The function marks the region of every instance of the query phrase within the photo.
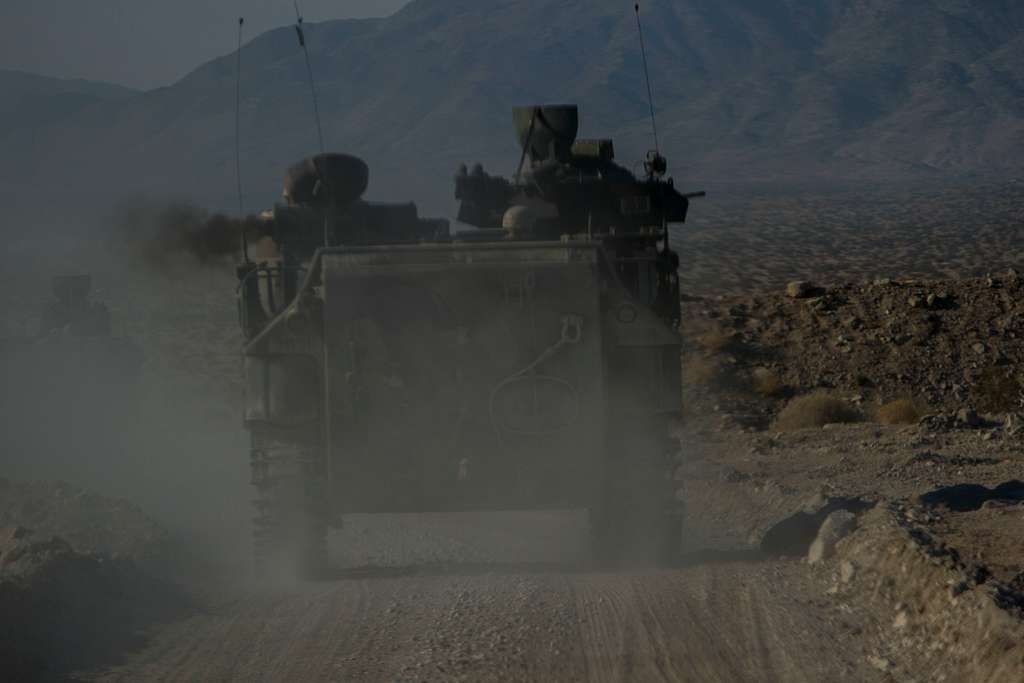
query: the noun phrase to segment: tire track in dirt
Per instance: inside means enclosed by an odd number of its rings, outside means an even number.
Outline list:
[[[284,595],[269,597],[262,595],[226,602],[207,612],[193,615],[162,630],[144,650],[130,655],[122,666],[92,676],[82,676],[88,680],[116,682],[201,680],[206,681],[241,681],[332,680],[330,671],[331,658],[324,658],[325,650],[337,651],[356,635],[347,619],[361,624],[366,618],[367,591],[364,586],[315,585],[286,589]]]
[[[587,680],[599,683],[626,681],[699,681],[716,682],[769,681],[872,680],[878,673],[866,671],[828,629],[822,629],[820,619],[806,603],[788,597],[771,584],[793,585],[793,576],[775,576],[774,565],[719,565],[696,568],[683,572],[664,572],[628,577],[595,575],[581,580],[576,588],[576,599],[581,618],[581,639],[587,663]]]
[[[130,655],[118,668],[83,676],[92,681],[344,681],[349,682],[438,681],[576,681],[598,683],[639,681],[766,682],[876,681],[880,674],[865,667],[851,634],[838,632],[808,597],[821,588],[808,585],[806,568],[799,564],[734,562],[670,570],[622,572],[492,571],[394,575],[303,584],[269,597],[260,590],[164,628],[145,649]]]

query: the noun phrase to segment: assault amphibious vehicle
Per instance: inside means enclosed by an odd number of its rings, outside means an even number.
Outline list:
[[[92,278],[89,274],[60,275],[52,279],[52,297],[17,334],[0,338],[0,432],[3,436],[4,474],[29,479],[67,478],[90,482],[107,482],[112,460],[128,456],[129,448],[125,425],[132,423],[140,399],[139,386],[144,360],[142,348],[136,340],[116,334],[107,305],[94,298]]]
[[[246,423],[252,435],[252,481],[258,491],[255,544],[257,563],[313,575],[326,564],[326,530],[350,513],[540,509],[587,509],[597,558],[670,559],[681,541],[681,507],[671,473],[677,446],[668,439],[668,422],[680,409],[678,258],[669,245],[669,225],[685,222],[690,196],[676,191],[660,154],[649,154],[640,178],[615,162],[612,140],[577,140],[578,117],[575,105],[516,107],[513,118],[521,150],[519,169],[511,180],[461,166],[454,180],[459,222],[472,228],[453,230],[446,220],[420,218],[414,204],[375,204],[360,199],[368,184],[368,168],[359,158],[326,153],[294,165],[286,174],[283,203],[264,214],[260,237],[273,241],[274,257],[239,265],[239,308],[245,337]]]

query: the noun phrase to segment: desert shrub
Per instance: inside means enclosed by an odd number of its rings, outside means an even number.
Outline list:
[[[694,386],[700,386],[712,384],[719,378],[721,371],[720,365],[712,359],[699,355],[691,355],[685,360],[682,370],[682,377],[684,384]]]
[[[924,413],[917,402],[909,398],[901,398],[886,403],[879,407],[876,413],[876,418],[878,422],[891,425],[902,424],[915,424],[920,420]]]
[[[751,374],[751,386],[754,392],[763,397],[769,398],[778,397],[784,393],[786,388],[779,376],[768,368],[758,367],[753,370]]]
[[[734,346],[736,341],[736,334],[719,329],[715,329],[706,332],[698,336],[695,340],[699,347],[709,353],[719,353],[727,350]]]
[[[995,413],[1012,412],[1021,409],[1022,387],[1019,381],[1007,373],[1005,369],[992,367],[984,371],[978,381],[971,389],[978,410],[982,412]]]
[[[792,430],[816,427],[820,427],[826,424],[859,422],[863,420],[862,414],[843,400],[824,392],[817,392],[797,397],[790,401],[780,413],[776,422],[777,428],[783,430]]]

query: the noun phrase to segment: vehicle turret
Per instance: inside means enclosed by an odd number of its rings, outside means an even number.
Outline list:
[[[651,154],[644,163],[645,175],[640,178],[615,162],[614,144],[611,139],[578,139],[578,109],[571,105],[535,105],[513,108],[514,129],[521,149],[520,162],[513,180],[489,175],[477,164],[470,173],[464,165],[459,168],[455,180],[455,196],[460,202],[458,217],[460,221],[485,229],[506,228],[514,238],[554,238],[562,234],[615,235],[638,234],[661,235],[668,224],[685,222],[690,199],[703,193],[683,194],[676,190],[672,178],[664,178],[667,165],[661,154]],[[505,216],[513,208],[516,220]],[[524,217],[533,223],[523,224]]]

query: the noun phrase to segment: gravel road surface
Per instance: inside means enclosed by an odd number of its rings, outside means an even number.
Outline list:
[[[537,515],[520,519],[525,538],[542,536],[555,545],[538,554],[560,562],[533,562],[537,554],[520,553],[527,563],[506,561],[528,543],[505,535],[516,525],[507,520],[489,523],[492,535],[443,531],[446,520],[423,522],[402,544],[416,561],[416,548],[459,548],[460,563],[419,562],[404,566],[340,569],[328,580],[296,584],[251,584],[208,599],[199,611],[159,629],[142,650],[131,653],[113,668],[80,676],[95,681],[528,681],[729,681],[873,681],[882,675],[866,665],[850,616],[842,617],[822,599],[823,587],[806,565],[796,561],[753,561],[740,554],[721,554],[712,559],[669,569],[598,571],[565,559],[578,539],[572,518]],[[393,542],[399,527],[410,525],[386,519],[375,527]],[[345,531],[354,548],[369,528],[357,522]],[[488,537],[500,563],[478,563],[476,558],[486,552]]]

